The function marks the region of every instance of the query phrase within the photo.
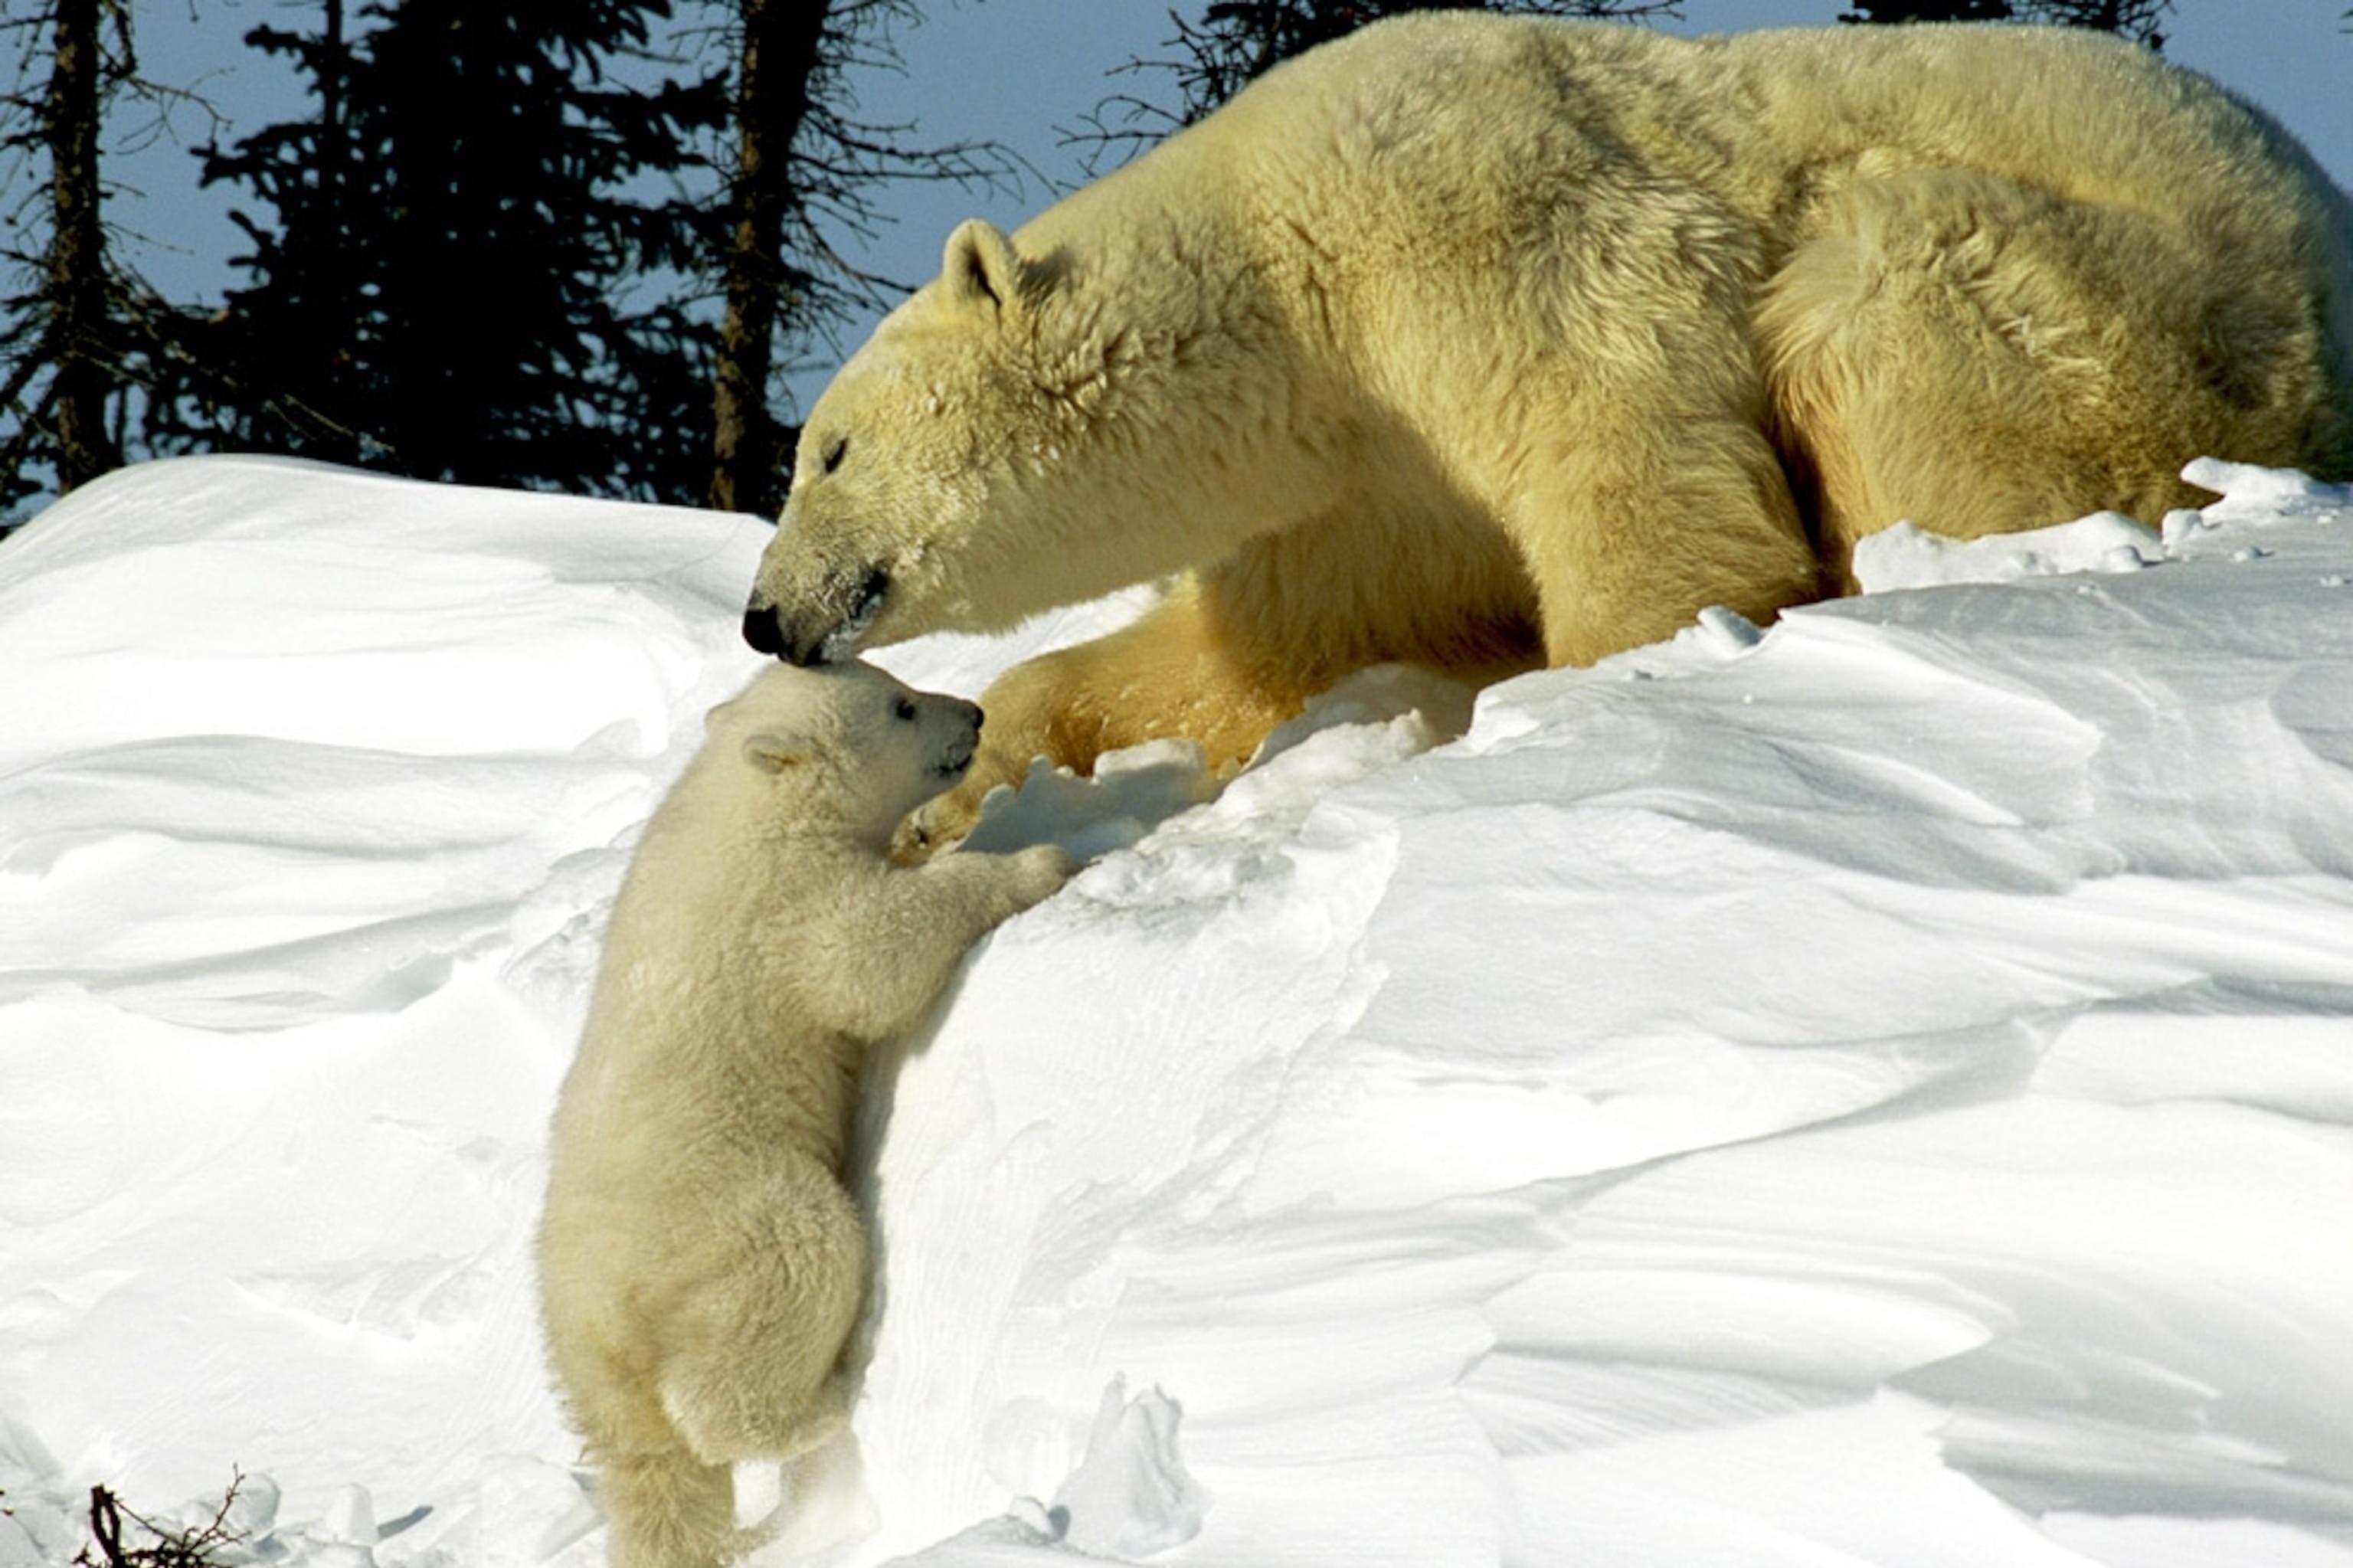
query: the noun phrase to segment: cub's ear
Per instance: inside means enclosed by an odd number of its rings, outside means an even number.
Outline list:
[[[987,220],[972,217],[960,224],[950,236],[944,249],[942,276],[950,297],[960,302],[982,306],[999,313],[1020,307],[1025,264],[1008,236]]]
[[[785,731],[766,730],[752,734],[742,742],[742,755],[746,762],[755,768],[767,773],[781,773],[790,768],[805,766],[814,760],[818,747],[808,737]]]

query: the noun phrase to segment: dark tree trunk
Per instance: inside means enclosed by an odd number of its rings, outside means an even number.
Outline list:
[[[780,505],[781,431],[766,398],[776,330],[788,281],[782,240],[792,198],[790,150],[811,102],[811,88],[831,0],[740,0],[742,54],[736,96],[737,153],[730,196],[733,227],[724,271],[725,308],[715,369],[713,398],[714,462],[707,500],[715,508],[774,516]]]
[[[99,164],[100,0],[56,0],[52,69],[44,116],[51,165],[52,239],[46,270],[57,368],[50,400],[57,444],[57,482],[62,493],[121,464],[120,451],[107,427],[105,405],[112,386],[105,347],[107,298]]]

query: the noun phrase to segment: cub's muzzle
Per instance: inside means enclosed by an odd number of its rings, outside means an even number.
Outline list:
[[[978,705],[959,701],[957,705],[967,726],[966,733],[953,745],[937,769],[942,776],[952,779],[959,778],[970,768],[976,752],[984,717],[983,711]]]

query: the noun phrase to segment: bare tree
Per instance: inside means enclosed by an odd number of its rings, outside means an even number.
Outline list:
[[[35,461],[45,461],[61,493],[120,464],[120,449],[108,420],[108,402],[121,386],[109,329],[110,296],[100,163],[100,132],[107,85],[131,73],[129,21],[120,0],[53,0],[42,11],[16,24],[34,33],[32,55],[46,46],[49,71],[37,90],[20,90],[8,101],[19,124],[5,145],[46,158],[47,242],[39,252],[13,254],[32,273],[32,287],[7,302],[10,320],[0,334],[0,353],[14,364],[0,388],[0,402],[16,425],[0,454],[0,500],[16,500],[38,487],[25,472]],[[119,47],[110,59],[102,29],[111,21]]]
[[[6,216],[9,228],[31,237],[7,246],[0,258],[12,264],[19,282],[0,309],[0,509],[74,488],[121,463],[127,440],[143,436],[149,407],[144,394],[157,365],[177,355],[192,313],[173,307],[121,260],[104,216],[103,136],[117,96],[126,93],[154,110],[162,124],[174,106],[190,105],[218,122],[210,106],[194,94],[139,76],[129,0],[42,0],[36,10],[0,25],[26,40],[16,83],[0,100],[0,148],[42,171],[34,192]]]
[[[778,320],[788,309],[787,292],[800,298],[786,263],[784,245],[793,193],[791,150],[809,111],[811,85],[818,79],[830,0],[739,0],[741,37],[734,105],[735,153],[728,201],[733,220],[723,270],[724,306],[713,388],[713,464],[707,501],[716,509],[771,514],[776,506],[784,429],[767,402]]]
[[[780,351],[807,353],[856,312],[886,302],[902,286],[845,260],[832,237],[873,238],[872,190],[884,182],[913,179],[1001,185],[1013,180],[1014,165],[997,148],[968,142],[913,146],[908,126],[871,124],[856,118],[850,79],[861,70],[900,69],[892,30],[921,19],[913,0],[733,0],[738,52],[734,141],[729,185],[730,238],[723,264],[724,308],[713,387],[713,457],[708,500],[714,506],[773,516],[782,502],[793,429],[772,412],[772,386]]]
[[[100,42],[100,0],[57,0],[53,21],[52,67],[43,128],[50,154],[51,242],[46,270],[51,320],[50,355],[57,365],[48,397],[54,413],[58,486],[66,492],[121,464],[121,454],[106,429],[106,402],[114,384],[100,346],[105,334],[107,293],[99,163]],[[118,5],[114,18],[119,28],[127,27]]]

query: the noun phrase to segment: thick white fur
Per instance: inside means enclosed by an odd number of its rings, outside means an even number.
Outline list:
[[[1538,663],[1580,664],[1669,634],[1712,601],[1757,617],[1847,588],[1853,540],[1903,517],[1954,535],[2018,529],[2108,507],[2150,519],[2192,497],[2176,475],[2201,452],[2339,475],[2353,471],[2353,210],[2284,131],[2208,82],[2115,37],[2054,27],[1842,27],[1684,39],[1621,26],[1446,12],[1388,20],[1279,68],[1211,117],[1005,235],[976,220],[949,239],[941,275],[885,320],[810,411],[789,500],[751,598],[793,657],[828,656],[847,641],[1001,626],[1043,607],[1181,572],[1167,603],[1128,631],[1016,668],[989,693],[990,750],[955,799],[966,803],[1039,752],[1083,769],[1102,748],[1182,732],[1231,764],[1313,691],[1364,662],[1405,659],[1478,679]],[[871,624],[850,613],[881,572],[890,585]]]
[[[588,1022],[554,1118],[550,1179],[538,1252],[551,1365],[602,1478],[614,1563],[627,1568],[685,1568],[722,1562],[733,1552],[732,1461],[789,1456],[819,1441],[845,1407],[835,1365],[859,1309],[866,1275],[865,1234],[839,1176],[860,1064],[871,1044],[917,1025],[979,935],[1056,890],[1071,869],[1060,850],[941,856],[918,868],[893,867],[885,856],[893,824],[952,781],[976,744],[980,712],[960,700],[912,692],[883,673],[853,663],[807,671],[774,665],[709,716],[708,740],[649,822],[614,908]]]

